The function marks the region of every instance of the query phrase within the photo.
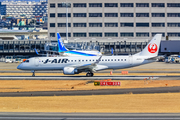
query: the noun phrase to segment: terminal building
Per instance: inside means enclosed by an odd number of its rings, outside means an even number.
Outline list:
[[[143,0],[145,1],[139,0],[79,0],[48,0],[48,37],[51,39],[56,39],[56,32],[59,32],[64,39],[66,39],[66,8],[67,7],[63,6],[63,2],[71,3],[68,7],[68,33],[69,41],[86,41],[117,42],[148,42],[155,34],[160,33],[163,35],[162,40],[180,40],[180,4],[179,0]]]
[[[29,1],[2,1],[4,2],[0,2],[0,11],[1,15],[7,15],[17,17],[19,17],[23,15],[29,18],[37,16],[47,16],[47,10],[48,12],[47,3],[46,1],[42,2],[41,0],[41,2]]]

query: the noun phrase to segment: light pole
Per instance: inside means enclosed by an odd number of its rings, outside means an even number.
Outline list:
[[[71,7],[71,3],[63,2],[62,5],[64,7],[66,7],[66,38],[68,44],[68,7]]]

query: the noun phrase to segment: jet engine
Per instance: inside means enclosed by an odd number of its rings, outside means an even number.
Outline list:
[[[78,70],[72,67],[64,67],[63,72],[65,74],[70,75],[79,74]]]

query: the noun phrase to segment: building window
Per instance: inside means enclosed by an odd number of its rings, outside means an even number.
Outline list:
[[[120,16],[123,17],[134,17],[133,13],[120,13]]]
[[[165,7],[165,3],[152,3],[152,7]]]
[[[149,17],[149,13],[136,13],[136,17]]]
[[[89,33],[89,37],[102,37],[102,33]]]
[[[102,13],[89,13],[89,17],[102,17]]]
[[[73,13],[73,17],[86,17],[86,13]]]
[[[180,23],[167,23],[167,26],[170,27],[180,27]]]
[[[152,13],[152,17],[165,17],[165,13]]]
[[[50,37],[55,37],[55,33],[50,33]]]
[[[118,7],[118,3],[105,3],[105,7]]]
[[[167,3],[167,7],[180,7],[180,3]]]
[[[149,37],[149,33],[136,33],[136,37]]]
[[[58,7],[66,7],[65,5],[63,6],[62,3],[58,3]],[[68,4],[68,8],[71,8],[71,4]]]
[[[152,35],[153,38],[156,34],[162,34],[162,37],[165,37],[165,33],[161,33],[159,32],[157,33],[153,32]]]
[[[66,27],[66,23],[58,23],[58,27]],[[71,23],[68,23],[68,27],[71,27]]]
[[[180,17],[180,13],[167,13],[167,17]]]
[[[118,13],[105,13],[105,17],[118,17]]]
[[[102,23],[89,23],[89,27],[102,27]]]
[[[55,17],[55,13],[50,13],[50,17]]]
[[[149,3],[136,3],[136,7],[149,7]]]
[[[120,33],[120,36],[123,37],[134,37],[134,33]]]
[[[50,3],[50,8],[55,8],[55,3]]]
[[[86,33],[73,33],[73,37],[86,37]]]
[[[149,23],[136,23],[136,27],[149,27]]]
[[[66,37],[66,33],[59,33],[61,37]],[[71,37],[71,33],[68,33],[68,37]]]
[[[118,27],[118,23],[105,23],[105,27]]]
[[[73,23],[73,27],[86,27],[86,23]]]
[[[152,27],[165,27],[165,23],[152,23]]]
[[[50,27],[55,27],[55,23],[50,23]]]
[[[58,17],[66,17],[66,13],[58,13]],[[68,13],[68,17],[71,17],[71,13]]]
[[[74,2],[73,7],[86,7],[86,3],[75,3]]]
[[[105,33],[105,37],[118,37],[118,33]]]
[[[89,3],[89,7],[102,7],[102,3]]]
[[[180,33],[167,33],[169,37],[180,37]]]
[[[120,26],[123,27],[134,27],[134,23],[120,23]]]
[[[132,3],[120,3],[120,7],[134,7],[134,4]]]

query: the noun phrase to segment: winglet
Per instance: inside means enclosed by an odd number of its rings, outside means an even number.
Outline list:
[[[100,61],[102,57],[102,54],[99,59],[94,63],[97,64],[100,62]]]
[[[61,38],[60,34],[57,32],[57,36],[58,46],[58,52],[61,52],[68,51],[68,50],[64,45]]]
[[[39,54],[36,49],[35,47],[34,49],[37,55],[39,55]]]

